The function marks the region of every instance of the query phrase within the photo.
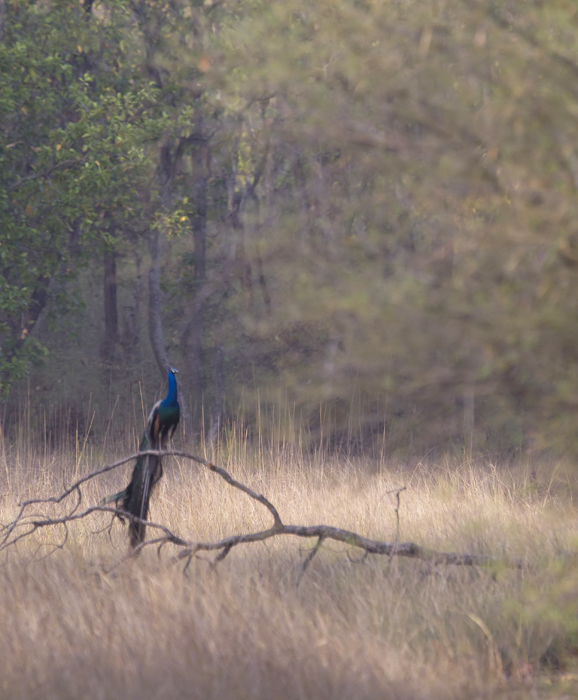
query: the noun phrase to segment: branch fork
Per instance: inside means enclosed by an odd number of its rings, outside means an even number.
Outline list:
[[[53,551],[64,548],[68,538],[68,524],[88,517],[97,512],[110,513],[114,518],[118,516],[142,523],[157,532],[157,536],[141,543],[115,564],[113,568],[127,559],[138,555],[145,547],[156,546],[159,553],[166,544],[171,544],[180,549],[172,558],[173,562],[186,561],[186,569],[192,560],[202,552],[217,552],[211,564],[216,565],[225,559],[232,550],[239,545],[260,542],[279,536],[289,536],[317,539],[316,543],[302,563],[299,582],[326,540],[333,540],[364,550],[363,560],[370,554],[413,558],[423,560],[433,565],[478,566],[498,565],[517,568],[523,568],[522,560],[510,558],[497,558],[467,553],[442,552],[428,549],[411,542],[399,543],[399,497],[405,487],[392,491],[396,496],[397,537],[395,542],[373,540],[351,531],[323,524],[308,526],[284,524],[276,508],[268,499],[232,477],[226,470],[192,453],[176,450],[160,451],[150,450],[129,456],[93,471],[79,479],[57,496],[45,498],[30,499],[21,503],[17,515],[11,522],[0,526],[0,552],[12,550],[19,542],[29,539],[37,530],[64,526],[65,536],[61,542],[53,545]],[[172,456],[183,458],[197,463],[220,476],[228,485],[242,492],[268,509],[273,521],[271,527],[261,531],[237,534],[212,542],[192,542],[178,536],[162,524],[142,520],[120,509],[103,504],[90,506],[81,511],[83,496],[81,488],[87,482],[145,455]],[[30,507],[51,504],[60,504],[76,494],[70,508],[59,517],[51,517],[36,513],[29,513]]]

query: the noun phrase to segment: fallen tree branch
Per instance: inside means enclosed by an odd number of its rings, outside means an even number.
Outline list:
[[[283,535],[305,538],[316,538],[317,542],[303,562],[300,579],[326,540],[337,541],[364,551],[364,557],[370,554],[413,558],[423,560],[433,565],[477,566],[498,565],[519,568],[524,567],[520,559],[501,558],[465,553],[449,553],[432,550],[413,543],[388,542],[370,539],[354,532],[328,525],[301,526],[284,524],[277,510],[269,500],[235,479],[224,469],[202,458],[187,452],[172,450],[163,452],[152,450],[135,454],[96,470],[79,479],[57,496],[27,500],[20,504],[17,516],[10,522],[0,527],[3,533],[0,543],[0,552],[8,550],[43,528],[65,526],[66,538],[55,548],[62,549],[68,538],[67,524],[85,519],[95,513],[107,513],[140,523],[159,532],[159,536],[141,543],[115,564],[114,568],[127,559],[136,556],[146,547],[157,546],[159,555],[165,544],[171,544],[181,549],[172,558],[173,562],[186,561],[185,569],[200,552],[216,552],[213,565],[223,560],[236,546],[260,542]],[[273,522],[270,528],[256,532],[233,535],[213,542],[192,542],[180,537],[161,524],[142,520],[123,510],[103,504],[90,506],[81,511],[82,495],[81,486],[91,480],[145,455],[172,456],[185,458],[201,465],[220,476],[226,483],[242,492],[265,507],[272,516]],[[64,503],[72,494],[77,494],[68,511],[57,517],[29,512],[30,507],[34,506]],[[395,491],[398,499],[402,488]]]
[[[64,500],[74,492],[78,494],[79,500],[73,514],[79,506],[82,498],[80,487],[81,485],[98,476],[113,470],[139,457],[138,453],[122,459],[112,464],[93,471],[78,480],[74,483],[60,495],[55,497],[32,499],[27,500],[21,503],[19,512],[15,519],[10,523],[6,525],[0,525],[0,531],[4,530],[4,535],[0,541],[0,552],[5,543],[9,541],[10,536],[15,528],[21,524],[26,509],[31,505],[52,503],[57,504]]]
[[[510,567],[523,568],[523,563],[520,559],[504,558],[495,558],[483,555],[477,555],[466,553],[447,553],[428,549],[413,543],[392,543],[368,539],[356,533],[336,527],[324,525],[304,526],[282,524],[259,532],[231,536],[213,543],[190,543],[174,557],[178,561],[194,555],[200,551],[228,550],[237,545],[263,541],[281,535],[289,535],[306,538],[318,538],[318,542],[312,553],[308,555],[312,559],[325,539],[329,539],[362,549],[369,554],[396,556],[421,559],[434,565],[443,564],[462,566],[481,566],[495,564],[503,564]]]

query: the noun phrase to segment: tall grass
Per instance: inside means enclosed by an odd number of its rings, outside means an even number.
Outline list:
[[[199,558],[186,570],[172,563],[168,547],[159,556],[152,550],[111,570],[127,549],[126,531],[117,521],[109,532],[103,515],[71,526],[65,548],[54,550],[64,532],[43,532],[4,559],[0,574],[0,686],[3,698],[131,698],[298,699],[561,697],[578,689],[574,672],[578,572],[573,553],[578,542],[578,513],[573,502],[577,478],[559,465],[514,468],[449,459],[410,468],[378,460],[303,453],[293,448],[251,447],[240,431],[230,430],[208,456],[275,504],[286,524],[333,524],[376,539],[393,540],[398,532],[394,497],[388,492],[405,484],[399,515],[400,539],[440,550],[521,557],[526,569],[433,567],[421,561],[369,557],[338,543],[325,545],[300,581],[300,565],[312,544],[285,537],[234,549],[217,568]],[[183,460],[169,459],[154,498],[150,517],[188,540],[212,540],[269,526],[269,514],[211,473]],[[26,440],[25,430],[18,439],[0,441],[0,522],[9,522],[22,498],[58,493],[62,486],[104,462],[103,451],[71,436],[67,444],[40,446]],[[84,503],[94,503],[127,483],[131,465],[87,485]],[[106,450],[120,457],[132,451],[126,440]]]

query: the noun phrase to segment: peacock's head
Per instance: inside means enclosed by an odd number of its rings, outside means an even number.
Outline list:
[[[169,367],[169,373],[175,375],[180,371],[173,367]]]

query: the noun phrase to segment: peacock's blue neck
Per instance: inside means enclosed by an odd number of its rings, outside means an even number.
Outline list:
[[[168,376],[168,390],[166,398],[162,402],[164,406],[172,406],[177,404],[177,384],[175,376],[173,372],[169,371]]]

